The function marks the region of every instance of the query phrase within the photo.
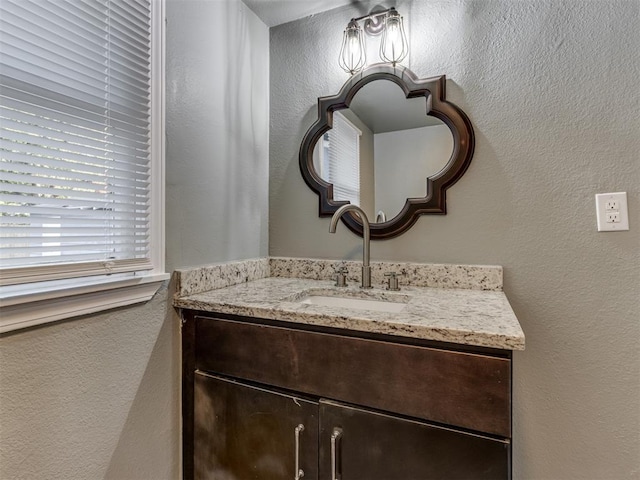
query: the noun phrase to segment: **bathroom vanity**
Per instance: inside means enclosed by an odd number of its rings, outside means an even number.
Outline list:
[[[339,220],[363,239],[363,263],[273,258],[178,272],[175,306],[181,309],[183,360],[183,465],[185,479],[248,480],[351,480],[506,479],[511,478],[512,396],[512,350],[524,349],[524,335],[502,290],[502,268],[485,266],[370,263],[370,239],[390,239],[407,231],[423,215],[446,215],[446,192],[465,174],[473,155],[475,139],[471,122],[462,110],[446,99],[446,76],[422,79],[401,65],[375,64],[350,77],[337,94],[318,98],[318,118],[309,128],[300,145],[299,164],[303,179],[318,196],[320,216],[331,217],[329,231],[334,234]],[[336,172],[362,166],[365,173],[355,186]],[[339,158],[344,169],[321,168],[326,158]],[[341,132],[338,124],[344,124],[350,133]],[[416,149],[398,148],[409,143]],[[343,153],[339,145],[350,144]]]
[[[356,287],[337,288],[327,279],[276,277],[273,273],[301,274],[290,268],[279,268],[271,258],[270,277],[251,279],[245,274],[240,284],[200,291],[180,285],[174,304],[181,309],[183,360],[183,443],[184,479],[245,479],[400,480],[436,478],[507,479],[511,474],[511,397],[512,349],[524,349],[524,335],[503,293],[489,284],[473,289],[404,285],[399,293],[380,289],[386,266],[374,265],[374,288],[366,292]],[[337,305],[311,301],[316,297],[341,299]],[[399,311],[384,311],[385,304],[399,304]],[[480,271],[476,276],[480,283],[491,277]],[[324,275],[313,267],[311,278]]]

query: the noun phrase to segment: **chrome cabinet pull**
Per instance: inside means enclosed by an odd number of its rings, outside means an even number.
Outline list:
[[[300,424],[295,427],[294,433],[295,439],[295,475],[294,480],[299,480],[304,476],[304,472],[299,466],[299,454],[300,438],[300,434],[304,429],[304,424]]]
[[[331,437],[331,480],[339,480],[337,476],[337,440],[341,437],[342,433],[342,429],[335,427],[333,430]]]

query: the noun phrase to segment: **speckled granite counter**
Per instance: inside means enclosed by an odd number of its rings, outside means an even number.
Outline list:
[[[174,307],[210,312],[377,333],[463,344],[523,351],[525,342],[524,334],[502,290],[502,271],[499,267],[377,263],[373,265],[375,288],[364,291],[357,287],[358,282],[352,279],[348,288],[333,287],[333,281],[321,278],[332,274],[333,269],[326,266],[337,262],[292,259],[260,259],[186,270],[177,272],[178,292],[174,300]],[[407,304],[400,313],[394,313],[301,303],[300,299],[310,294],[362,298],[373,298]],[[381,275],[392,268],[401,273],[401,292],[390,292],[381,288]],[[357,277],[358,262],[339,262],[346,266]],[[441,273],[427,281],[429,272],[420,269]]]

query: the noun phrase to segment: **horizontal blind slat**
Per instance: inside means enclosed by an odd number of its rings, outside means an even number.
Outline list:
[[[89,154],[89,158],[102,158],[112,161],[116,157],[121,161],[142,166],[146,166],[149,146],[134,140],[120,138],[105,133],[102,138],[84,136],[83,133],[91,134],[93,132],[69,129],[65,131],[56,128],[66,126],[40,122],[42,126],[24,126],[25,121],[19,120],[7,119],[0,114],[0,135],[5,149],[15,151],[28,150],[24,143],[34,143],[43,148],[47,148],[57,152],[67,151],[73,154],[71,149],[75,146],[84,147],[82,153]],[[26,141],[20,142],[16,134],[22,130],[28,130],[30,134],[25,134],[24,139],[34,140],[32,142]],[[21,115],[13,115],[17,118]]]
[[[131,252],[143,252],[146,244],[146,237],[140,236],[129,236],[132,238],[122,238],[118,236],[84,237],[80,237],[68,239],[64,237],[41,237],[37,238],[33,237],[29,238],[29,242],[23,245],[13,246],[3,246],[0,251],[3,258],[16,258],[20,256],[28,258],[40,253],[54,253],[61,257],[65,252],[80,253],[85,253],[89,251],[100,252],[105,252],[114,258],[122,258],[131,254]],[[3,241],[8,240],[3,237]]]
[[[54,259],[50,257],[43,257],[51,259],[47,262],[55,265],[46,265],[32,266],[28,268],[0,268],[0,285],[19,284],[68,278],[73,277],[82,277],[109,274],[134,272],[153,269],[152,263],[147,259],[139,258],[93,261],[87,261],[86,255],[66,255],[63,261]],[[9,261],[2,261],[2,267],[8,266]]]
[[[38,113],[39,109],[33,112],[20,110],[6,106],[0,106],[0,127],[9,125],[5,122],[17,122],[30,124],[34,128],[59,132],[74,137],[96,141],[96,137],[101,138],[103,143],[110,145],[114,149],[123,148],[122,154],[133,151],[146,156],[149,146],[149,136],[142,136],[111,127],[107,129],[107,125],[96,125],[93,121],[89,124],[81,125],[83,119],[55,112],[56,118],[52,118]],[[101,130],[95,128],[100,126]]]
[[[2,161],[12,161],[46,165],[67,170],[82,178],[86,175],[98,174],[102,177],[108,175],[116,178],[123,177],[146,181],[149,176],[148,167],[143,164],[136,164],[116,161],[112,159],[93,157],[94,158],[84,157],[65,152],[63,156],[58,155],[58,151],[32,145],[29,148],[29,152],[23,152],[12,149],[12,145],[0,137],[0,152],[2,156]]]
[[[32,146],[48,150],[54,154],[67,158],[74,158],[78,161],[102,165],[106,162],[113,162],[114,151],[109,143],[94,138],[91,143],[76,140],[81,140],[68,135],[64,132],[57,131],[37,126],[31,128],[26,123],[6,121],[0,123],[0,137],[2,141],[2,148],[9,150],[30,150]],[[121,163],[144,165],[148,162],[146,152],[138,150],[121,151],[117,154]]]
[[[142,58],[148,55],[149,49],[149,45],[148,36],[144,28],[139,28],[124,18],[117,15],[115,10],[111,10],[113,14],[110,21],[108,33],[110,42],[113,42]]]
[[[4,25],[10,23],[18,26],[23,29],[36,29],[44,40],[63,37],[77,45],[97,51],[104,51],[104,40],[106,32],[106,23],[103,29],[97,29],[93,31],[82,28],[69,28],[69,23],[59,15],[52,15],[46,10],[38,7],[50,2],[20,1],[18,4],[3,0],[1,21]]]
[[[80,188],[85,188],[94,185],[106,185],[106,180],[101,176],[81,176],[67,174],[64,170],[58,170],[49,168],[46,170],[30,164],[11,162],[10,166],[4,164],[7,162],[0,162],[0,178],[11,181],[32,183],[63,185]],[[148,181],[117,177],[112,177],[109,181],[111,186],[120,188],[139,189],[147,190],[150,186]]]
[[[148,88],[144,81],[146,72],[133,70],[129,67],[117,61],[112,61],[104,51],[102,55],[97,52],[91,52],[90,56],[77,54],[63,48],[56,44],[37,45],[23,32],[24,37],[20,39],[13,38],[12,31],[7,31],[2,33],[4,39],[10,41],[2,43],[3,64],[18,68],[25,62],[32,65],[36,64],[47,72],[41,75],[49,75],[61,66],[66,68],[74,74],[70,77],[75,83],[81,80],[83,84],[99,87],[104,87],[104,78],[106,71],[111,77],[111,85],[118,88],[121,97],[129,98],[123,93],[134,94],[140,103],[145,103],[149,93]],[[25,71],[20,78],[25,81]]]
[[[75,101],[104,109],[106,102],[110,102],[110,116],[118,115],[121,120],[146,121],[149,114],[149,107],[150,97],[149,92],[140,89],[128,91],[117,82],[111,81],[108,88],[101,84],[98,77],[90,77],[73,72],[59,73],[46,68],[48,60],[42,60],[42,66],[28,70],[33,63],[41,60],[29,60],[28,54],[19,58],[7,53],[2,56],[3,70],[4,76],[13,78],[21,86],[29,85],[31,89],[37,88],[47,97],[55,99],[62,97],[73,97]],[[50,61],[49,66],[54,65]]]
[[[7,118],[0,107],[0,129],[14,131],[12,132],[26,131],[41,138],[58,143],[67,143],[71,145],[80,145],[96,149],[102,153],[108,152],[112,155],[118,153],[123,155],[138,154],[142,157],[146,157],[147,144],[130,142],[129,145],[123,144],[128,140],[111,135],[108,131],[100,132],[68,128],[63,124],[42,120],[36,124],[31,123],[40,120],[15,111],[10,114],[12,118]],[[132,152],[132,145],[136,149]],[[10,135],[2,138],[10,138]]]
[[[127,245],[146,242],[148,235],[142,234],[134,234],[127,232],[120,232],[116,235],[100,232],[93,234],[79,235],[65,232],[56,236],[52,233],[46,233],[46,236],[38,236],[36,245],[33,244],[34,236],[24,236],[0,237],[0,242],[3,246],[3,254],[7,253],[37,249],[42,252],[41,248],[53,248],[52,252],[57,250],[55,247],[64,246],[70,246],[71,248],[88,249],[93,246],[105,249],[117,249],[119,245]],[[29,246],[19,246],[23,241],[30,242]]]
[[[63,37],[57,37],[48,42],[44,42],[42,38],[30,29],[25,29],[14,23],[5,23],[3,26],[2,38],[3,52],[9,46],[16,48],[20,47],[27,52],[34,52],[39,50],[47,53],[52,58],[66,58],[70,62],[87,68],[94,71],[98,71],[104,69],[105,61],[104,49],[97,51],[78,47]]]
[[[104,213],[104,210],[73,208],[62,206],[51,205],[38,205],[33,208],[31,214],[52,220],[52,223],[63,221],[70,222],[75,219],[99,219],[97,214]],[[24,208],[19,205],[3,205],[2,209],[6,215],[10,215],[14,218],[26,219],[31,217],[25,217]],[[109,220],[127,220],[133,216],[127,211],[109,211]],[[137,222],[139,220],[138,216],[135,217]],[[144,219],[148,222],[148,216]]]
[[[33,85],[29,86],[32,91],[28,92],[14,88],[14,84],[20,84],[13,79],[3,76],[0,72],[0,103],[8,109],[14,109],[42,117],[42,119],[54,121],[59,117],[61,121],[68,119],[78,125],[82,124],[88,129],[96,129],[105,128],[107,116],[104,111],[104,105],[100,110],[93,104],[89,104],[70,97],[64,97],[59,95],[54,99],[47,97],[47,92]],[[143,122],[132,123],[129,119],[125,121],[111,117],[109,121],[114,135],[125,137],[148,138],[149,134],[148,127],[148,118]]]
[[[0,190],[6,191],[11,189],[10,184],[28,184],[37,185],[39,189],[48,186],[50,193],[55,193],[55,188],[68,188],[74,190],[80,190],[90,192],[94,194],[100,194],[107,190],[112,194],[116,194],[124,197],[145,194],[149,184],[143,181],[138,184],[123,181],[119,182],[111,182],[107,183],[103,180],[100,182],[93,182],[82,179],[78,180],[74,179],[68,180],[60,176],[46,175],[41,172],[31,175],[25,175],[18,173],[0,171]],[[4,183],[8,184],[5,186],[1,185]],[[20,187],[13,187],[18,188],[23,191]],[[43,194],[48,192],[42,191]]]
[[[61,196],[79,198],[81,194],[83,198],[95,198],[99,200],[102,196],[104,202],[109,202],[111,198],[117,198],[119,202],[131,201],[136,203],[141,198],[146,199],[146,188],[142,185],[135,187],[123,186],[108,184],[95,184],[87,182],[78,182],[55,179],[57,181],[41,177],[31,178],[27,180],[18,175],[0,172],[0,192],[9,192],[32,193],[43,199],[47,196]]]
[[[28,228],[23,226],[4,223],[4,218],[0,218],[0,225],[7,230],[7,237],[9,240],[15,238],[27,237],[34,234],[39,236],[48,235],[52,238],[51,236],[60,236],[64,234],[68,236],[79,235],[87,235],[93,237],[97,235],[103,235],[107,232],[113,232],[113,236],[130,235],[146,235],[146,225],[137,226],[117,226],[110,224],[103,226],[90,226],[70,227],[66,226],[56,227],[32,227]]]
[[[42,113],[44,118],[48,112],[53,119],[59,114],[67,115],[81,122],[86,121],[90,125],[100,125],[105,126],[107,121],[103,104],[100,109],[94,104],[84,102],[75,98],[58,95],[54,99],[47,95],[51,93],[34,85],[25,86],[21,83],[0,73],[0,100],[4,106],[36,114]],[[143,122],[133,122],[129,119],[122,119],[112,117],[108,120],[112,128],[123,136],[131,135],[148,137],[148,118]],[[29,92],[23,89],[29,87]]]

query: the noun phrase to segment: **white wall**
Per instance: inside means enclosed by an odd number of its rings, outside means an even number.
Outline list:
[[[420,77],[447,74],[447,97],[467,113],[476,130],[476,152],[467,174],[448,191],[448,216],[424,216],[405,234],[393,240],[372,242],[372,259],[504,265],[505,289],[527,337],[527,351],[515,353],[514,392],[514,479],[609,479],[638,478],[640,474],[640,161],[640,57],[640,3],[636,1],[478,0],[399,0],[396,6],[408,23],[412,51],[408,65]],[[348,77],[337,66],[341,35],[349,19],[367,13],[367,7],[349,6],[271,29],[270,254],[335,259],[361,257],[361,240],[340,226],[334,235],[328,234],[329,218],[317,218],[318,199],[300,177],[297,154],[305,132],[317,117],[316,97],[336,94]],[[628,191],[631,231],[598,234],[595,223],[594,193]]]
[[[171,289],[164,288],[148,303],[0,336],[0,478],[10,480],[61,479],[173,480],[180,477],[180,350],[179,319],[170,305]],[[180,266],[263,256],[267,254],[268,114],[268,29],[238,0],[167,0],[167,262],[170,269]]]

